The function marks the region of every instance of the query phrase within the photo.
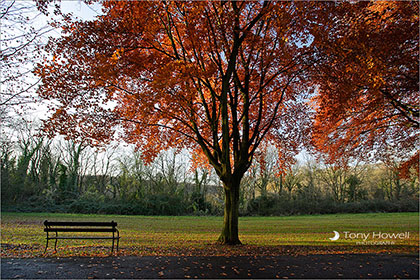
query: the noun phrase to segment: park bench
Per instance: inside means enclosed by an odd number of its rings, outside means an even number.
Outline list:
[[[47,251],[48,245],[49,240],[55,240],[55,251],[56,251],[58,239],[112,239],[112,245],[111,254],[113,253],[115,240],[116,242],[117,240],[116,249],[118,253],[119,240],[120,238],[118,229],[116,228],[117,224],[115,221],[109,222],[51,222],[46,220],[44,223],[44,232],[46,232],[46,247],[44,253]],[[101,232],[99,233],[107,232],[112,233],[112,237],[110,236],[59,236],[58,233],[88,233],[86,232],[92,233],[97,232],[95,233]],[[50,233],[55,233],[55,236],[50,236]]]

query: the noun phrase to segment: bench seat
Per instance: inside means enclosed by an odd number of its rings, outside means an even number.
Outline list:
[[[57,243],[58,239],[106,239],[112,240],[112,244],[111,255],[114,249],[114,244],[117,240],[116,250],[118,251],[119,243],[120,236],[117,228],[117,223],[113,221],[111,222],[51,222],[46,220],[44,223],[44,231],[47,234],[46,239],[46,247],[44,253],[45,254],[48,247],[48,243],[51,239],[55,240],[55,252],[57,248]],[[65,232],[92,233],[96,233],[101,232],[108,233],[112,233],[112,236],[59,236],[58,233],[67,233]],[[50,233],[55,233],[55,236],[50,236]]]

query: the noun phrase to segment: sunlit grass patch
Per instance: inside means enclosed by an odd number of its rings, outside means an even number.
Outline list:
[[[235,255],[258,254],[296,254],[331,253],[418,253],[419,231],[419,213],[385,213],[328,215],[281,217],[246,217],[240,218],[239,231],[243,246],[223,246],[215,244],[222,227],[222,217],[168,217],[97,215],[54,214],[32,213],[2,213],[2,241],[1,256],[6,257],[28,257],[41,256],[45,248],[45,234],[43,230],[43,221],[47,219],[51,221],[117,221],[121,237],[119,254],[124,255]],[[58,240],[57,252],[54,252],[54,242],[50,242],[46,256],[105,256],[110,254],[112,241],[108,240]],[[359,245],[363,240],[359,238],[344,238],[344,232],[363,233],[381,232],[392,233],[409,232],[409,238],[392,240],[393,244],[378,245],[372,244]],[[336,242],[329,239],[334,236],[333,231],[340,232],[341,236]]]

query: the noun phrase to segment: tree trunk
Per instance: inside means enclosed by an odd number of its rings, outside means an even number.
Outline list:
[[[238,234],[238,229],[239,207],[239,192],[240,180],[228,184],[224,183],[225,198],[224,213],[224,223],[222,232],[218,240],[219,244],[226,244],[231,245],[242,244],[239,239]]]

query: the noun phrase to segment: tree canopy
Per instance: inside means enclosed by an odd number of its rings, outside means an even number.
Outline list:
[[[315,112],[313,143],[333,160],[343,156],[361,156],[368,150],[382,154],[391,146],[413,154],[418,123],[418,34],[414,24],[418,19],[418,4],[393,2],[325,3],[270,1],[249,2],[225,1],[190,2],[104,1],[103,14],[92,21],[67,21],[63,26],[63,37],[51,40],[47,47],[51,59],[40,64],[35,72],[43,79],[38,94],[51,101],[52,116],[46,123],[46,130],[52,134],[57,132],[95,144],[117,139],[136,144],[149,162],[161,151],[170,148],[189,148],[195,161],[206,162],[212,166],[223,183],[225,191],[224,226],[219,241],[230,244],[240,243],[238,236],[238,206],[240,181],[251,164],[258,150],[271,144],[277,147],[282,168],[292,165],[294,156],[311,138],[311,114]]]
[[[418,158],[418,135],[420,106],[419,81],[419,35],[418,31],[419,15],[419,3],[415,1],[374,1],[368,2],[333,4],[325,4],[317,11],[321,20],[313,27],[316,34],[313,44],[318,62],[312,69],[313,77],[319,87],[319,93],[313,98],[316,105],[316,116],[314,126],[314,142],[320,151],[329,155],[330,159],[335,160],[348,156],[366,159],[386,159],[390,157],[407,160],[411,156]]]
[[[105,14],[90,22],[69,22],[63,29],[66,35],[50,43],[48,49],[53,58],[38,68],[38,72],[44,80],[39,92],[42,97],[59,101],[53,116],[49,121],[48,128],[73,137],[82,137],[93,142],[110,140],[119,131],[116,127],[124,129],[118,136],[142,149],[145,158],[151,160],[159,151],[173,147],[192,149],[196,159],[205,158],[220,177],[228,193],[233,191],[232,204],[237,213],[237,200],[240,180],[250,165],[256,151],[264,141],[272,143],[278,147],[284,163],[288,163],[309,134],[304,131],[307,125],[305,96],[309,94],[304,73],[309,49],[305,43],[308,38],[303,18],[297,16],[298,7],[293,2],[181,2],[111,1],[103,3]],[[239,243],[237,236],[226,242]]]

